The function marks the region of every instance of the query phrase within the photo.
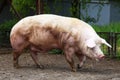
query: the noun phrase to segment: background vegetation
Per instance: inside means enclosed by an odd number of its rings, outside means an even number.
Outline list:
[[[92,25],[94,29],[98,32],[120,32],[120,22],[115,22],[117,23],[109,23],[111,24],[101,26],[97,25]]]
[[[16,24],[18,20],[17,19],[13,19],[11,20],[5,21],[4,23],[0,24],[0,30],[9,30]]]
[[[28,15],[33,12],[35,14],[36,7],[35,9],[36,1],[34,0],[12,0],[12,4],[15,8],[17,12],[18,11],[19,14],[23,16],[21,17],[24,17]],[[13,12],[12,8],[11,11]]]

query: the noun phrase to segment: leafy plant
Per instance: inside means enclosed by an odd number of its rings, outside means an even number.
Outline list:
[[[10,29],[14,26],[17,21],[16,19],[12,19],[14,20],[10,20],[5,22],[1,24],[0,25],[0,47],[8,47],[9,46],[10,48],[9,39],[10,33]]]
[[[63,6],[62,6],[63,4],[62,4],[62,0],[52,0],[50,1],[48,0],[48,1],[44,1],[44,13],[53,13],[53,14],[59,14],[62,10]],[[51,4],[48,4],[51,3]],[[52,5],[51,5],[52,4]]]
[[[49,53],[54,54],[62,54],[63,52],[63,51],[58,49],[54,49],[50,51],[49,52]]]
[[[14,26],[12,25],[16,25],[14,24],[19,20],[14,19],[12,20],[7,21],[2,24],[0,24],[0,30],[9,30]]]
[[[28,14],[32,11],[36,12],[35,11],[35,2],[37,1],[33,0],[12,0],[12,3],[15,8],[22,16],[26,16]]]

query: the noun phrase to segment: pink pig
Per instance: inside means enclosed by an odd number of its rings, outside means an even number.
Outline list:
[[[29,48],[31,51],[31,56],[33,59],[36,65],[40,67],[41,68],[43,68],[43,66],[39,64],[37,56],[37,52],[44,51],[48,51],[52,49],[59,49],[63,50],[65,57],[70,66],[72,70],[72,71],[76,71],[75,64],[74,65],[73,55],[76,55],[78,58],[80,62],[80,66],[84,65],[83,64],[83,61],[85,61],[85,57],[88,57],[92,59],[99,60],[105,57],[104,56],[104,55],[100,48],[101,44],[104,44],[108,46],[108,47],[112,47],[106,41],[97,35],[97,34],[91,26],[83,21],[76,18],[66,17],[56,15],[48,14],[43,14],[41,15],[37,15],[24,18],[14,25],[11,31],[10,36],[11,45],[13,49],[13,53],[14,67],[19,67],[18,60],[19,56],[21,55],[21,51],[26,48]]]

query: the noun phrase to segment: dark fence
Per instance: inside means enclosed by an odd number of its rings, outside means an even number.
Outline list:
[[[119,53],[120,49],[120,33],[108,32],[98,32],[99,35],[103,38],[107,40],[107,42],[111,44],[112,48],[108,48],[107,46],[103,45],[102,44],[102,49],[105,54],[110,57],[120,57],[120,51]],[[11,47],[10,44],[9,35],[10,37],[10,30],[0,30],[0,48],[10,48]]]
[[[120,49],[120,42],[119,44],[120,40],[120,33],[110,32],[98,32],[99,35],[103,38],[107,40],[107,42],[111,44],[112,48],[110,48],[103,46],[103,50],[106,54],[107,55],[114,58],[115,57],[120,57],[120,51],[119,53]]]

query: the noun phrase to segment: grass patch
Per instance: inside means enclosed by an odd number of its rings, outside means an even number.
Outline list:
[[[63,54],[63,51],[59,49],[52,49],[52,50],[48,52],[51,54]]]
[[[92,25],[92,26],[95,30],[97,32],[120,32],[120,22],[116,23],[112,23],[108,25],[99,26],[97,25]]]

